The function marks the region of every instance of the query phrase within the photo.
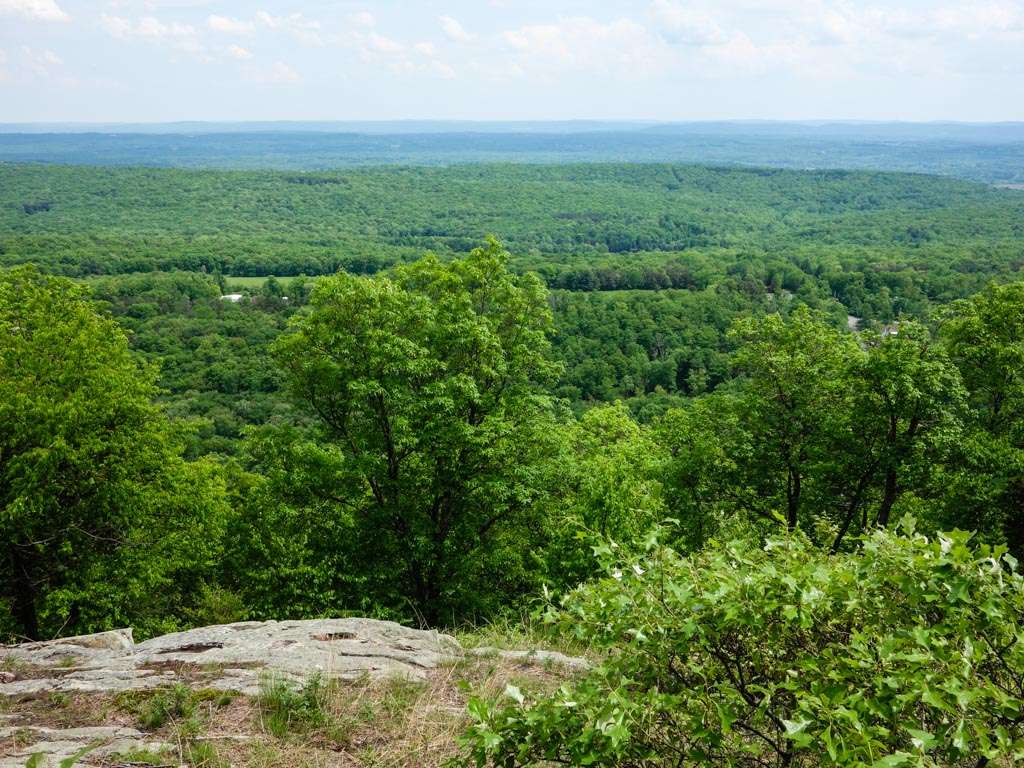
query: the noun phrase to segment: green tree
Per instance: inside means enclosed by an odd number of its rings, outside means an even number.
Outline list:
[[[933,342],[928,329],[917,323],[903,322],[896,334],[882,335],[864,332],[858,336],[867,349],[854,363],[847,377],[851,392],[846,416],[836,421],[831,460],[825,470],[831,470],[831,481],[821,485],[839,507],[838,529],[832,548],[837,551],[855,519],[861,518],[860,529],[889,526],[896,505],[907,491],[927,494],[936,467],[944,461],[962,434],[965,394],[960,375],[940,345]]]
[[[183,462],[181,433],[154,404],[156,369],[139,363],[129,349],[126,333],[88,301],[86,290],[66,280],[44,276],[28,267],[0,273],[0,558],[0,599],[9,602],[12,634],[28,638],[135,623],[142,633],[173,624],[213,570],[226,511],[223,484],[210,464]]]
[[[493,239],[464,258],[446,264],[430,255],[389,275],[366,278],[342,274],[319,281],[311,299],[311,308],[275,346],[289,392],[315,420],[315,440],[323,448],[331,506],[354,521],[356,546],[384,601],[408,600],[414,611],[431,624],[488,603],[515,579],[516,567],[504,559],[516,553],[508,532],[528,521],[543,490],[544,458],[554,437],[551,402],[540,386],[552,383],[559,370],[548,358],[552,319],[545,289],[535,275],[513,276],[507,269],[508,254]]]
[[[1024,506],[1024,282],[1005,285],[993,285],[971,298],[956,302],[941,314],[940,335],[951,357],[959,369],[968,392],[972,418],[963,439],[958,446],[957,470],[946,473],[947,520],[983,531],[1008,542],[1015,553],[1024,552],[1024,516],[1019,512]]]
[[[564,430],[565,444],[557,465],[557,487],[549,534],[542,553],[546,572],[555,587],[573,586],[596,573],[592,547],[604,545],[607,541],[630,545],[669,514],[663,496],[662,480],[666,455],[649,428],[636,422],[622,402],[592,408]]]
[[[1019,425],[1024,414],[1024,282],[1006,285],[992,285],[971,298],[955,302],[942,313],[941,334],[952,358],[960,369],[973,406],[979,414],[982,425],[993,434],[1005,434]]]
[[[743,420],[743,400],[734,393],[719,392],[692,399],[684,407],[669,410],[655,427],[658,440],[667,452],[664,475],[665,496],[672,516],[680,522],[675,543],[685,551],[699,550],[715,538],[738,530],[749,531],[753,525],[767,533],[777,529],[780,521],[774,509],[763,504],[758,488],[751,484],[744,468],[753,461],[754,442]]]
[[[740,416],[743,427],[751,441],[749,454],[740,466],[746,484],[757,489],[755,508],[764,516],[771,516],[781,509],[787,529],[795,530],[805,513],[808,480],[814,480],[814,467],[827,458],[826,445],[834,420],[848,408],[848,371],[859,350],[853,336],[830,325],[824,317],[801,306],[786,319],[774,313],[763,318],[739,320],[730,335],[740,345],[733,358],[734,365],[744,379]]]

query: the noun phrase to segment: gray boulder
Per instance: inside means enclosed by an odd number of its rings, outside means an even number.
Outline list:
[[[120,691],[161,687],[182,679],[209,688],[252,694],[258,691],[261,679],[268,675],[298,682],[318,673],[327,678],[350,679],[391,676],[420,680],[432,669],[461,657],[461,648],[455,638],[432,631],[410,629],[392,622],[355,618],[299,621],[241,622],[174,633],[135,644],[130,629],[0,648],[0,660],[13,674],[0,679],[0,697],[51,691]]]

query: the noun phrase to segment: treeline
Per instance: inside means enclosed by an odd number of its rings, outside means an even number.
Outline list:
[[[250,130],[239,124],[219,126],[221,132],[194,132],[192,126],[164,126],[168,131],[183,130],[188,133],[126,133],[130,126],[107,126],[111,132],[73,133],[28,133],[0,135],[0,162],[38,162],[86,165],[177,167],[182,168],[289,169],[296,183],[327,184],[307,169],[395,164],[420,166],[507,162],[528,163],[705,163],[755,166],[765,164],[794,169],[822,167],[868,169],[944,175],[987,183],[1024,183],[1024,151],[1018,125],[964,126],[899,125],[877,128],[865,126],[747,125],[705,124],[630,127],[609,123],[603,130],[533,131],[514,124],[467,132],[464,125],[424,127],[425,133],[410,132],[407,126],[395,126],[396,133],[380,133],[382,126],[323,124],[284,131]]]
[[[779,312],[785,315],[798,306],[810,306],[825,314],[836,327],[848,326],[847,310],[833,298],[805,285],[796,293],[783,288],[770,292],[733,278],[702,289],[649,291],[582,292],[552,291],[548,297],[554,320],[552,355],[563,366],[552,391],[579,412],[602,403],[623,400],[636,417],[647,423],[684,398],[712,392],[731,381],[736,372],[729,360],[736,343],[726,333],[738,318]],[[197,430],[190,439],[189,455],[238,453],[244,428],[278,419],[289,407],[279,392],[279,379],[268,351],[293,314],[304,306],[316,280],[311,278],[270,279],[258,287],[242,288],[244,299],[237,303],[219,299],[229,289],[230,278],[185,272],[113,276],[87,281],[93,294],[131,334],[131,346],[160,367],[162,399],[175,417],[199,419]],[[932,317],[936,307],[924,300],[915,315],[880,314],[886,322],[861,319],[858,328],[880,331],[900,317]]]
[[[0,264],[36,263],[51,272],[75,276],[173,270],[256,276],[324,275],[340,270],[368,275],[433,250],[444,258],[469,251],[484,231],[498,234],[513,252],[513,269],[541,273],[550,287],[584,291],[705,287],[726,277],[795,292],[806,282],[824,295],[835,295],[857,316],[911,312],[924,298],[974,293],[992,276],[1013,273],[1022,263],[1024,195],[936,177],[845,171],[804,172],[691,166],[606,164],[553,166],[480,165],[445,168],[373,168],[324,173],[225,172],[16,165],[0,165]]]

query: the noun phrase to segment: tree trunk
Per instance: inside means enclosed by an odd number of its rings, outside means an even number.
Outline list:
[[[40,635],[36,605],[36,592],[23,557],[16,546],[12,546],[10,550],[10,557],[13,585],[12,594],[13,598],[12,613],[24,637],[33,640],[41,639]]]
[[[895,469],[886,469],[884,495],[878,513],[876,520],[877,527],[888,527],[891,511],[898,497],[897,474]]]
[[[790,469],[787,485],[787,528],[789,532],[793,532],[797,528],[801,489],[801,478],[799,472]]]

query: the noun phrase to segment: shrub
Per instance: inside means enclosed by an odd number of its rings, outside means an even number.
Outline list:
[[[611,568],[609,577],[577,590],[549,612],[549,619],[608,652],[605,662],[581,681],[531,702],[513,688],[504,704],[475,699],[469,707],[474,720],[465,738],[468,764],[516,766],[547,762],[601,766],[978,766],[1024,758],[1024,582],[1010,554],[984,546],[971,546],[969,533],[953,532],[930,539],[914,533],[911,521],[902,535],[880,531],[866,538],[861,554],[824,555],[797,534],[759,546],[733,542],[687,559],[649,539],[643,556]]]

